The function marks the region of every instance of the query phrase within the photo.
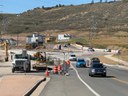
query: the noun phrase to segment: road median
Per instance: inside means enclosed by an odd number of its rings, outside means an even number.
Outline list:
[[[0,84],[1,85],[0,88],[0,96],[30,96],[31,93],[37,88],[40,83],[46,80],[47,79],[43,76],[39,76],[27,75],[10,75],[2,77]]]

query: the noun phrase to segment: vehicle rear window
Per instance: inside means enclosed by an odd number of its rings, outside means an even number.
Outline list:
[[[91,67],[96,68],[103,68],[103,65],[101,64],[93,64],[93,66]]]
[[[78,62],[84,62],[84,59],[78,59]]]

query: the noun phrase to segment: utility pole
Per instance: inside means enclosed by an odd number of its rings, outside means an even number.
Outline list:
[[[96,36],[97,24],[95,16],[95,12],[92,12],[91,15],[92,19],[91,17],[91,24],[89,34],[89,41],[90,45],[89,43],[90,47],[92,47],[92,41],[94,36]]]
[[[3,14],[1,13],[3,13],[0,9],[1,19],[3,19]],[[2,39],[2,26],[0,32],[0,36]],[[0,5],[1,8],[3,5]]]

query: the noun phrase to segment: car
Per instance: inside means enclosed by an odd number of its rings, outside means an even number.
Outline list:
[[[101,60],[97,57],[94,57],[90,59],[93,61],[99,61]]]
[[[86,50],[89,51],[94,52],[95,50],[91,47],[90,47]]]
[[[76,67],[86,67],[86,62],[84,58],[78,58],[76,62]]]
[[[111,52],[111,49],[104,49],[104,52]]]
[[[91,58],[91,64],[100,64],[100,59],[96,57],[92,57],[94,58]]]
[[[101,76],[106,77],[107,72],[106,67],[102,64],[92,64],[90,68],[89,69],[89,76],[91,76],[91,77],[96,75],[100,75]]]
[[[69,60],[72,61],[76,61],[77,59],[76,55],[75,54],[71,54],[69,57]]]

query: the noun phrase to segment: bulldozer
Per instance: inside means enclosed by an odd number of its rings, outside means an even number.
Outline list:
[[[4,42],[0,43],[0,46],[4,46],[5,54],[5,62],[7,62],[9,58],[8,51],[8,44],[5,40]]]

